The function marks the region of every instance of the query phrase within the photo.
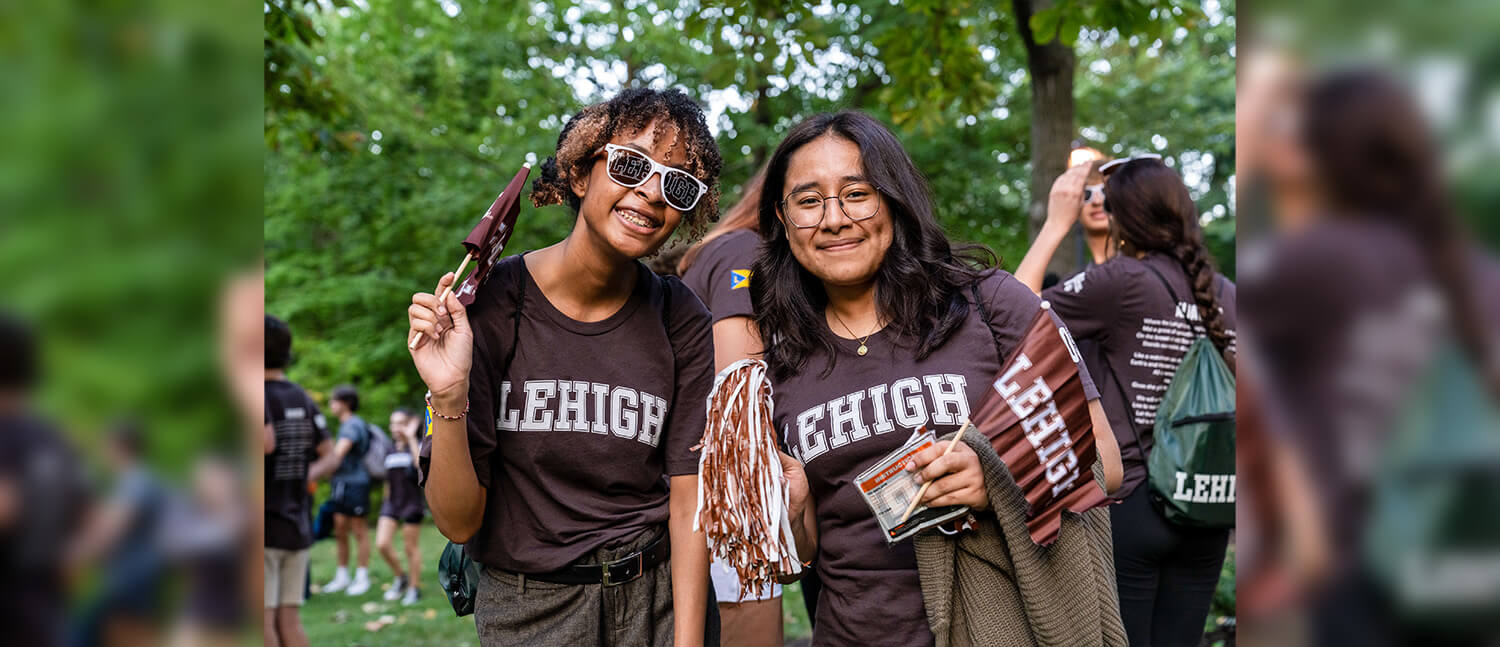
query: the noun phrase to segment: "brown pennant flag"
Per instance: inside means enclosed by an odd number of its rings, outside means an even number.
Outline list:
[[[527,163],[516,174],[505,189],[495,200],[480,221],[463,241],[463,245],[472,257],[478,261],[473,270],[462,281],[456,289],[456,293],[461,303],[467,307],[472,304],[479,288],[499,258],[515,227],[520,209],[520,197],[531,166]]]
[[[513,232],[519,213],[519,198],[530,169],[529,161],[518,172],[463,241],[467,253],[454,273],[460,277],[472,259],[479,261],[473,270],[456,285],[451,285],[436,297],[440,300],[446,299],[449,291],[456,291],[459,301],[466,307],[472,305],[479,288],[497,261],[506,243]],[[421,334],[413,332],[408,339],[408,348],[415,349],[421,340]]]
[[[1087,401],[1078,368],[1079,354],[1066,329],[1044,301],[1018,348],[1004,363],[977,412],[971,418],[973,425],[987,436],[1021,489],[1028,505],[1027,524],[1032,541],[1045,547],[1057,538],[1064,509],[1077,513],[1108,503],[1108,498],[1096,482],[1092,469],[1097,455]]]

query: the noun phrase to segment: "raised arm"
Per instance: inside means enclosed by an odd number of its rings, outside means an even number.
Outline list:
[[[1090,169],[1088,164],[1071,167],[1056,179],[1049,194],[1047,216],[1043,226],[1013,275],[1034,292],[1040,294],[1047,266],[1064,238],[1077,220],[1082,204],[1083,187]]]
[[[444,275],[434,293],[415,293],[408,311],[411,331],[421,335],[411,352],[416,368],[430,391],[433,410],[431,460],[425,488],[426,496],[435,524],[445,537],[457,543],[468,542],[480,528],[487,494],[476,473],[470,450],[466,417],[471,391],[488,389],[487,370],[477,376],[471,375],[475,352],[474,336],[464,307],[450,291],[441,304],[435,296],[455,281],[455,274]]]

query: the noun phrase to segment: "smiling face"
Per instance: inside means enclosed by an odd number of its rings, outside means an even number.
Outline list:
[[[571,188],[581,200],[579,211],[580,223],[606,247],[623,256],[633,259],[651,255],[664,243],[683,218],[684,213],[668,206],[661,193],[661,173],[654,174],[642,185],[632,188],[624,187],[609,177],[607,157],[602,148],[587,173],[573,179]],[[686,156],[675,125],[653,122],[637,132],[619,134],[611,143],[640,152],[662,164],[682,168]]]
[[[872,282],[893,240],[893,224],[889,200],[877,192],[874,197],[879,204],[874,216],[862,221],[850,220],[835,200],[827,200],[823,218],[815,228],[798,228],[788,223],[785,215],[780,216],[788,235],[790,249],[799,264],[827,285],[860,286]],[[782,198],[795,192],[812,189],[826,196],[835,196],[850,183],[868,182],[860,150],[852,141],[830,133],[813,139],[790,156],[785,175]]]

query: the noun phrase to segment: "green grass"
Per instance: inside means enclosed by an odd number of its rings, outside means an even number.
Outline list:
[[[811,628],[804,603],[800,583],[794,583],[783,587],[783,599],[782,608],[784,641],[789,642],[802,638],[809,638],[811,634]]]
[[[315,593],[304,606],[302,616],[311,644],[320,646],[439,645],[458,647],[479,645],[472,617],[456,618],[436,581],[436,562],[447,540],[429,523],[423,525],[422,542],[424,566],[421,603],[411,607],[383,600],[382,596],[392,577],[389,567],[372,548],[370,571],[373,587],[364,595],[353,599],[342,593],[324,595]],[[783,616],[784,638],[788,643],[811,636],[811,628],[805,611],[800,584],[783,587]],[[1206,630],[1211,632],[1234,615],[1234,552],[1231,546],[1212,611],[1207,619]],[[317,542],[311,550],[312,582],[319,587],[331,579],[336,566],[334,543],[331,539]],[[388,615],[395,621],[374,632],[369,631],[364,625]]]
[[[372,550],[370,569],[372,589],[362,596],[350,597],[343,593],[323,594],[314,593],[303,608],[302,619],[312,645],[325,646],[425,645],[478,646],[478,640],[472,616],[457,619],[436,581],[436,563],[447,540],[429,523],[424,524],[421,539],[423,555],[422,598],[418,605],[403,607],[399,601],[385,602],[383,595],[393,576],[389,567],[373,548],[374,528],[370,531]],[[318,588],[332,579],[336,566],[334,540],[328,539],[313,544],[311,556],[312,583]],[[374,632],[368,630],[364,625],[388,615],[396,621]],[[352,563],[354,548],[352,538],[350,544]],[[396,546],[400,552],[401,542],[398,534]]]
[[[373,548],[373,523],[371,530],[372,551],[370,569],[372,589],[364,595],[352,598],[343,593],[323,594],[314,593],[303,606],[302,619],[312,646],[361,646],[398,645],[403,647],[419,645],[467,646],[476,647],[478,643],[473,617],[456,618],[436,581],[436,563],[446,540],[429,521],[424,524],[421,538],[423,554],[422,599],[419,604],[409,607],[383,600],[383,595],[393,576],[390,568]],[[786,641],[810,636],[810,630],[801,596],[800,585],[794,584],[784,588],[783,615]],[[311,556],[312,583],[319,587],[332,579],[336,566],[334,541],[329,539],[313,544]],[[372,632],[364,624],[392,615],[394,622]],[[402,542],[397,534],[396,545],[399,553]],[[351,538],[351,563],[353,559],[354,546]]]

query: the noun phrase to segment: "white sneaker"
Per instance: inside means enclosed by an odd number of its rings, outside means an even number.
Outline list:
[[[416,604],[419,602],[420,598],[419,590],[414,586],[409,586],[406,590],[405,594],[401,602],[403,606],[411,606]]]
[[[404,576],[397,576],[394,578],[390,587],[384,594],[383,599],[387,601],[394,601],[401,598],[404,591],[407,588]]]
[[[335,593],[343,590],[349,586],[351,581],[347,571],[340,571],[335,575],[334,579],[323,587],[322,592],[327,593]]]
[[[368,592],[371,587],[368,577],[362,577],[356,576],[351,584],[347,588],[346,593],[350,596],[359,596]]]

